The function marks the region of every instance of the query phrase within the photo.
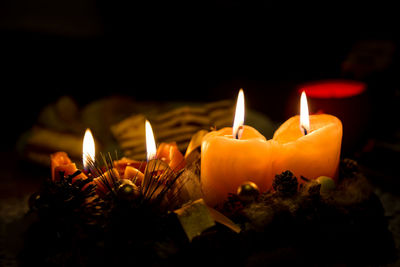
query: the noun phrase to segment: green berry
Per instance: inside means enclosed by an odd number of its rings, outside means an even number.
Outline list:
[[[327,193],[335,189],[336,187],[335,181],[331,178],[327,176],[321,176],[317,178],[316,181],[321,184],[320,192],[323,193]]]
[[[140,196],[140,192],[137,186],[130,181],[131,180],[121,179],[121,184],[118,189],[118,194],[123,198],[129,200],[133,200],[139,197]]]

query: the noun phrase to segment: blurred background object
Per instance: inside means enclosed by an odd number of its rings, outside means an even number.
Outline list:
[[[93,0],[71,1],[49,1],[5,0],[0,3],[1,64],[3,69],[0,85],[8,100],[2,107],[2,113],[10,112],[11,116],[6,117],[4,123],[12,126],[8,132],[6,146],[11,147],[16,140],[16,136],[31,126],[44,106],[54,102],[63,95],[69,95],[82,106],[94,100],[114,94],[127,95],[139,101],[204,101],[209,102],[235,98],[238,89],[242,87],[246,90],[246,101],[248,106],[265,114],[275,121],[280,122],[286,120],[288,115],[281,111],[298,84],[315,80],[343,77],[368,80],[368,88],[373,88],[369,83],[376,83],[386,88],[380,90],[388,92],[398,85],[395,79],[398,35],[392,24],[383,20],[378,24],[371,14],[339,7],[319,12],[314,9],[281,6],[264,2],[219,0],[211,2],[169,3],[153,1],[135,3],[123,1]],[[362,42],[377,42],[378,52],[365,46]],[[371,52],[374,59],[371,63],[360,60]],[[367,63],[369,72],[361,71]],[[379,68],[370,66],[378,62]]]
[[[354,151],[359,151],[366,144],[367,140],[371,135],[371,130],[368,126],[371,120],[372,114],[370,104],[371,100],[367,92],[368,90],[366,83],[360,81],[340,79],[332,79],[328,80],[317,80],[306,83],[299,84],[288,101],[287,111],[287,115],[296,113],[299,109],[299,101],[302,91],[306,92],[310,112],[314,114],[323,113],[331,114],[337,117],[341,120],[343,128],[342,149],[342,157],[354,157]]]

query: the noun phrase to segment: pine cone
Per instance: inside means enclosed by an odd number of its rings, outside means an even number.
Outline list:
[[[274,190],[278,193],[285,196],[291,196],[297,193],[298,187],[298,183],[297,179],[293,174],[293,173],[287,170],[281,174],[275,176],[274,180],[272,185]]]
[[[350,178],[355,176],[353,175],[359,171],[359,167],[357,162],[354,160],[348,158],[344,158],[340,163],[340,174],[341,178]]]
[[[72,182],[73,178],[80,174],[80,171],[66,177],[62,176],[61,180],[54,182],[48,179],[44,184],[42,190],[41,190],[33,195],[30,200],[30,208],[39,212],[39,216],[43,218],[47,218],[81,224],[81,223],[90,224],[98,223],[97,220],[103,216],[104,210],[102,209],[103,201],[95,194],[95,186],[91,183],[93,179],[88,177],[86,180],[79,180]]]

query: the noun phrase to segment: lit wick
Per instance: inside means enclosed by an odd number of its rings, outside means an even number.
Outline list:
[[[245,110],[244,112],[245,107],[244,102],[244,96],[243,89],[240,89],[237,100],[235,115],[232,131],[232,136],[236,139],[240,139],[243,132],[244,116]]]
[[[301,95],[300,112],[300,130],[304,133],[302,134],[307,135],[310,131],[310,126],[309,113],[307,99],[305,92],[303,91]]]

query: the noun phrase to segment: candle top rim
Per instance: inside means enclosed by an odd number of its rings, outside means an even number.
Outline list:
[[[249,141],[250,140],[255,140],[266,141],[266,138],[259,132],[254,128],[248,125],[243,125],[243,132],[242,137],[241,139],[237,139],[233,137],[232,132],[232,127],[224,127],[218,130],[215,130],[210,132],[206,135],[203,137],[203,141],[211,137],[216,138],[235,140],[235,142],[242,142],[244,143]]]
[[[366,89],[366,85],[364,82],[349,80],[325,80],[321,81],[317,81],[308,83],[301,85],[298,91],[299,93],[306,92],[307,96],[314,98],[328,99],[331,98],[347,98],[358,95],[362,94]]]
[[[272,140],[284,145],[286,144],[290,144],[297,140],[306,140],[311,137],[327,128],[335,129],[336,128],[338,132],[342,133],[342,124],[340,120],[336,117],[332,115],[328,114],[319,114],[317,115],[310,115],[310,123],[311,129],[308,135],[303,135],[298,129],[300,119],[300,115],[295,115],[283,123],[274,134]],[[336,125],[341,127],[332,127]],[[288,136],[287,133],[291,133]],[[333,134],[333,132],[330,133]]]

